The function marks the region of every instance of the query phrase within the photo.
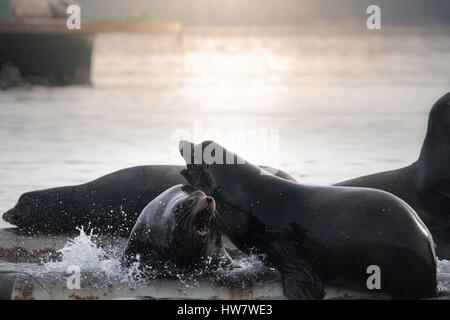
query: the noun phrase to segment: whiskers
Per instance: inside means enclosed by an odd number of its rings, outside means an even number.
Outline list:
[[[184,213],[183,214],[178,220],[178,224],[179,223],[189,222],[192,221],[193,215],[193,211],[196,207],[195,205],[194,207]],[[185,220],[187,221],[184,221]]]
[[[219,210],[215,208],[210,220],[208,228],[208,232],[201,238],[202,242],[202,245],[206,245],[209,239],[215,235],[216,235],[219,230],[225,225],[223,216]],[[180,226],[191,228],[193,226],[194,220],[196,216],[195,211],[198,206],[194,206],[194,207],[190,209],[185,212],[178,218],[177,223]]]
[[[217,227],[219,227],[219,230],[224,224],[224,219],[221,213],[220,212],[216,206],[216,209],[212,217],[212,221],[216,223]]]

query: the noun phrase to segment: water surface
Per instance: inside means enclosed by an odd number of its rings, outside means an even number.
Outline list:
[[[201,125],[204,138],[213,138],[206,131],[216,129],[220,133],[242,130],[279,129],[278,161],[265,159],[249,148],[232,148],[251,161],[276,165],[293,175],[303,183],[329,184],[361,175],[408,165],[418,157],[427,124],[427,115],[432,103],[450,89],[450,33],[448,29],[415,29],[389,28],[375,32],[321,28],[202,28],[185,28],[183,36],[109,34],[97,36],[93,59],[92,86],[78,86],[63,88],[30,87],[0,92],[0,213],[12,207],[22,193],[32,190],[85,182],[115,170],[135,165],[152,164],[182,163],[181,157],[173,156],[175,130],[182,129],[192,132]],[[8,226],[2,221],[0,227]]]

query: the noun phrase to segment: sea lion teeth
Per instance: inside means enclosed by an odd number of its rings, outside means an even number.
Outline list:
[[[157,266],[161,263],[172,263],[174,267],[189,268],[193,266],[199,269],[206,257],[211,257],[213,261],[209,263],[209,266],[225,261],[231,263],[231,260],[226,252],[222,239],[222,234],[216,225],[212,222],[211,218],[215,209],[215,200],[211,197],[207,197],[202,191],[193,189],[187,186],[177,185],[165,191],[146,206],[140,215],[130,235],[123,257],[124,265],[130,265],[139,254],[139,262],[145,266]]]

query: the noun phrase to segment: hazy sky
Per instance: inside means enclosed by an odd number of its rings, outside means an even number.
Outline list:
[[[124,16],[139,12],[146,12],[152,17],[165,20],[172,19],[179,20],[188,25],[195,24],[224,25],[269,25],[298,24],[322,21],[336,23],[357,19],[365,19],[366,15],[365,11],[369,4],[376,4],[381,6],[383,23],[392,24],[450,24],[450,0],[126,0],[77,0],[83,4],[83,11],[86,16]]]

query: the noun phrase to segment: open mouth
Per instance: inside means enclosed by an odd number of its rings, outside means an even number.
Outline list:
[[[213,211],[211,207],[207,207],[197,212],[194,217],[193,226],[194,230],[196,231],[198,235],[202,236],[206,236],[208,234],[208,230],[211,219],[213,215]]]

